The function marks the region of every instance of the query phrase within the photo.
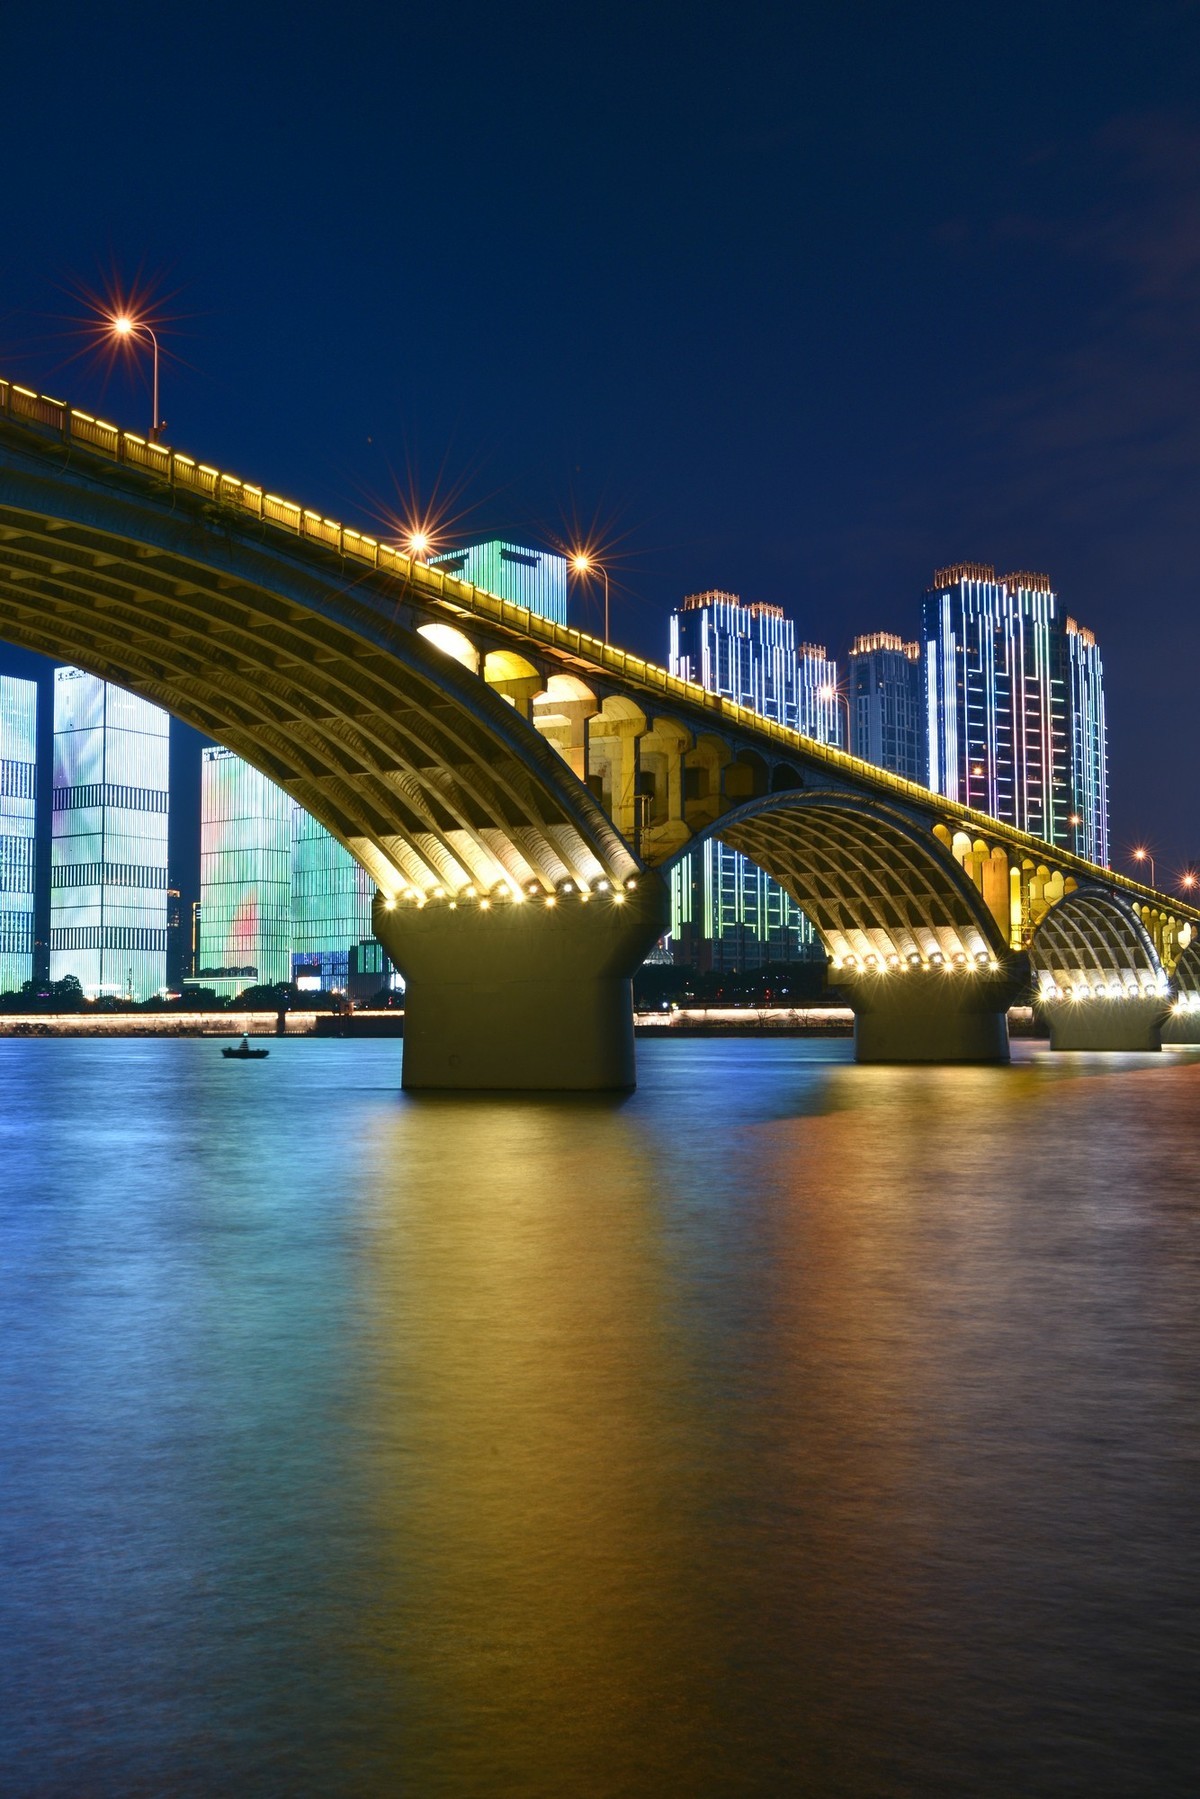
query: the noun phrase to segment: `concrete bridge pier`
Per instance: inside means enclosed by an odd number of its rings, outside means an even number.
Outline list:
[[[855,1014],[855,1055],[857,1062],[1000,1063],[1009,1061],[1007,1013],[1022,987],[1020,971],[1009,968],[961,969],[951,967],[856,973],[849,979],[843,969],[835,976]]]
[[[1055,1050],[1118,1051],[1159,1051],[1162,1046],[1164,1026],[1171,1012],[1167,998],[1159,995],[1115,996],[1090,995],[1079,999],[1067,997],[1043,997],[1039,1006],[1049,1028],[1051,1048]]]
[[[583,896],[578,889],[508,898],[375,902],[374,932],[406,980],[402,1086],[407,1090],[538,1090],[581,1091],[630,1090],[636,1085],[631,977],[669,921],[669,890],[658,875],[642,874],[632,883]]]

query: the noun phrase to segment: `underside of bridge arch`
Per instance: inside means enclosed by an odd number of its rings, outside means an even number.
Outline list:
[[[1174,998],[1169,1015],[1162,1027],[1162,1042],[1173,1044],[1200,1044],[1200,944],[1189,933],[1189,945],[1179,953],[1173,972]]]
[[[1114,1050],[1155,1050],[1160,1047],[1162,1026],[1168,1014],[1170,984],[1152,938],[1131,903],[1117,894],[1080,888],[1059,901],[1046,914],[1031,938],[1030,955],[1038,998],[1055,1049]]]
[[[1006,1016],[1020,977],[1000,930],[979,892],[950,852],[931,833],[896,809],[833,789],[808,789],[767,795],[719,819],[708,832],[757,863],[790,893],[813,923],[830,957],[833,979],[847,994],[856,1018],[856,1054],[860,1060],[1003,1060],[1008,1054]]]
[[[896,810],[832,790],[809,789],[779,793],[720,818],[708,832],[749,857],[788,890],[814,924],[837,971],[988,965],[1006,953],[1006,944],[976,888],[931,832],[921,830]]]
[[[288,792],[358,857],[385,895],[537,885],[552,892],[564,881],[625,880],[639,863],[587,789],[482,675],[470,671],[460,645],[441,643],[400,621],[401,593],[390,605],[331,569],[328,581],[278,551],[266,553],[215,525],[171,516],[119,491],[101,492],[62,473],[53,479],[0,468],[0,637],[111,680],[164,707],[242,756]]]

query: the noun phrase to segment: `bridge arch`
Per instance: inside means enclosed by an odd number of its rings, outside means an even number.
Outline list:
[[[1002,933],[979,892],[951,853],[932,833],[920,830],[894,808],[830,788],[807,788],[766,795],[720,817],[687,843],[682,855],[712,836],[746,855],[787,890],[811,920],[837,972],[853,975],[937,968],[994,967],[1008,952]]]
[[[1052,904],[1033,933],[1029,951],[1039,997],[1044,1001],[1099,999],[1116,1000],[1165,997],[1168,989],[1167,974],[1150,934],[1132,903],[1114,894],[1080,887]]]
[[[46,472],[9,451],[0,472],[0,637],[83,668],[157,703],[240,755],[288,792],[356,856],[385,895],[542,887],[552,893],[563,881],[626,880],[640,869],[637,858],[571,767],[466,663],[468,642],[430,641],[404,611],[404,585],[368,588],[348,579],[333,556],[327,568],[236,533],[219,518],[165,508],[118,470],[90,479],[61,464]]]

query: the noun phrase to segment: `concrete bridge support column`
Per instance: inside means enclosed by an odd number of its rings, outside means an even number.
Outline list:
[[[837,977],[855,1014],[855,1055],[858,1062],[984,1063],[1009,1061],[1007,1012],[1020,988],[1019,978],[1008,970],[908,970],[885,973],[858,973],[851,981],[842,970]]]
[[[657,875],[641,875],[632,891],[593,893],[585,900],[576,892],[514,901],[399,903],[391,910],[377,899],[373,929],[406,981],[402,1086],[407,1090],[628,1090],[636,1085],[631,980],[634,972],[669,923],[667,886]]]
[[[1057,1050],[1123,1051],[1159,1051],[1162,1045],[1163,1027],[1170,1013],[1167,999],[1156,996],[1120,997],[1089,996],[1079,999],[1042,999],[1040,1008],[1049,1028],[1051,1048]]]

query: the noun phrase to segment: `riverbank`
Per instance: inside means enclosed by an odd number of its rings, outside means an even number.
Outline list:
[[[280,1015],[275,1012],[41,1014],[0,1014],[0,1037],[212,1037],[216,1038],[263,1037],[375,1038],[404,1036],[402,1009],[337,1013],[295,1010]],[[833,1004],[803,1007],[696,1007],[634,1013],[635,1032],[639,1037],[744,1036],[847,1037],[854,1033],[851,1008]],[[1009,1034],[1021,1038],[1044,1035],[1028,1006],[1009,1010]]]

